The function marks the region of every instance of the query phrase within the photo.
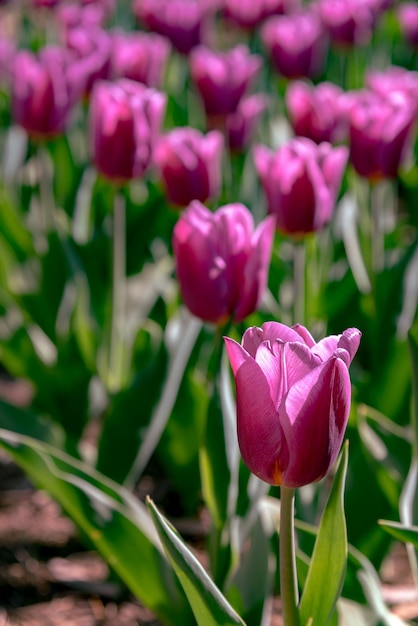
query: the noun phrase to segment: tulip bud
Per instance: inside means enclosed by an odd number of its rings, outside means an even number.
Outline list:
[[[143,175],[151,161],[155,145],[158,138],[165,111],[166,99],[164,94],[152,89],[147,88],[142,84],[124,78],[113,82],[107,81],[97,81],[93,88],[90,106],[90,144],[94,163],[102,175],[111,180],[122,183]]]
[[[21,50],[17,52],[14,58],[11,82],[13,119],[16,123],[21,126],[34,138],[47,138],[63,133],[68,122],[70,115],[77,100],[82,94],[84,83],[77,80],[73,72],[74,64],[74,57],[68,50],[55,46],[46,46],[36,55],[26,50]]]
[[[395,91],[383,96],[374,92],[364,90],[351,93],[348,116],[349,122],[350,148],[350,160],[358,174],[374,181],[385,178],[395,178],[402,163],[411,134],[416,115],[416,102],[403,92]]]
[[[290,121],[296,135],[307,137],[316,143],[327,142],[334,143],[345,139],[348,131],[346,117],[344,92],[340,87],[332,83],[326,82],[320,83],[316,86],[300,81],[291,81],[287,88],[285,98]]]
[[[286,234],[301,235],[320,230],[331,220],[348,156],[347,147],[335,147],[325,142],[318,145],[306,138],[294,138],[274,152],[265,146],[259,145],[254,148],[255,165],[266,195],[269,213],[276,216],[278,230]]]
[[[326,475],[335,461],[341,447],[349,415],[351,396],[351,387],[348,368],[358,348],[362,333],[353,327],[337,336],[332,335],[316,343],[306,328],[299,325],[290,328],[277,322],[267,322],[260,328],[254,327],[247,329],[243,336],[241,345],[229,338],[225,338],[227,351],[235,380],[236,388],[238,441],[243,459],[250,471],[267,483],[292,488],[300,487],[317,481]]]
[[[236,112],[227,116],[226,121],[226,129],[229,147],[232,152],[242,152],[246,150],[253,139],[256,129],[261,117],[268,105],[268,98],[266,94],[257,93],[243,98],[239,103]]]
[[[196,129],[189,127],[174,128],[159,140],[155,151],[154,160],[161,172],[169,200],[174,204],[180,207],[186,207],[193,199],[203,202],[218,195],[221,189],[221,161],[223,146],[223,135],[218,131],[209,132],[206,136]]]
[[[112,68],[111,72],[113,78],[128,78],[135,81],[143,83],[147,86],[157,88],[161,86],[170,51],[170,44],[166,38],[154,33],[117,31],[113,33],[112,42],[112,57],[111,62]]]
[[[237,322],[242,320],[256,310],[267,284],[268,272],[274,233],[274,220],[267,218],[255,229],[252,214],[244,205],[237,203],[224,206],[213,213],[198,201],[194,201],[186,209],[180,217],[174,229],[173,238],[173,247],[182,298],[191,313],[203,320],[217,324],[223,324],[230,318]]]
[[[269,18],[261,28],[261,39],[271,58],[274,66],[279,73],[288,78],[315,77],[323,70],[328,44],[322,25],[316,13],[312,11],[307,10],[303,12],[290,15],[277,16]]]
[[[195,47],[190,56],[190,68],[191,76],[201,97],[208,116],[224,116],[235,112],[241,99],[254,81],[262,66],[262,59],[260,55],[252,54],[246,45],[239,45],[225,52],[213,51],[203,46]]]

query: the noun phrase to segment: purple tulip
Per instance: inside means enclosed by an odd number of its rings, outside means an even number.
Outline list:
[[[326,141],[332,143],[344,140],[347,135],[347,127],[345,99],[343,90],[338,86],[329,82],[322,82],[316,86],[300,81],[291,81],[287,88],[285,98],[290,121],[296,135],[307,137],[318,143]]]
[[[95,2],[89,2],[85,1],[78,4],[70,3],[65,3],[57,8],[56,14],[58,22],[63,30],[80,27],[99,27],[104,25],[108,20],[114,11],[115,7],[113,0],[99,0]]]
[[[396,13],[400,26],[402,32],[407,41],[414,47],[418,48],[418,4],[415,2],[404,2],[397,7]]]
[[[177,51],[187,55],[196,46],[206,41],[210,24],[209,20],[216,7],[214,0],[137,0],[134,4],[134,12],[138,20],[150,30],[168,38]]]
[[[261,28],[261,39],[271,58],[274,66],[279,73],[288,78],[312,77],[316,76],[323,70],[328,44],[320,19],[314,11],[304,10],[306,11],[289,15],[270,17]]]
[[[89,126],[91,151],[96,167],[103,176],[117,183],[122,183],[143,175],[151,162],[155,145],[157,141],[165,112],[166,98],[164,94],[146,87],[142,84],[126,79],[120,79],[114,82],[106,81],[97,81],[92,89]]]
[[[418,114],[418,72],[414,71],[398,66],[389,66],[382,71],[374,70],[367,70],[365,77],[365,83],[367,88],[383,97],[393,92],[399,92],[404,93],[407,98],[416,103],[416,110]]]
[[[155,150],[154,160],[160,170],[170,202],[180,207],[186,207],[193,199],[203,202],[218,195],[221,189],[221,162],[223,147],[223,135],[218,131],[209,132],[206,136],[196,129],[189,127],[174,128],[159,140]]]
[[[240,27],[246,29],[251,30],[257,27],[266,19],[274,15],[286,14],[300,7],[300,0],[259,0],[256,2],[253,0],[224,0],[224,14],[226,18]]]
[[[147,86],[157,88],[161,86],[170,51],[170,44],[166,38],[154,33],[115,31],[112,37],[112,75],[115,79],[125,77],[143,83]]]
[[[210,117],[225,116],[235,112],[241,99],[255,80],[262,66],[262,56],[255,54],[250,54],[249,48],[245,45],[239,45],[229,50],[221,52],[211,50],[203,46],[196,47],[190,55],[190,68],[191,76],[203,101],[206,113]]]
[[[351,93],[348,116],[349,122],[350,150],[350,160],[358,174],[371,180],[376,180],[396,177],[411,138],[411,134],[416,116],[416,102],[403,92],[395,91],[383,96],[375,92],[364,90]]]
[[[295,488],[315,482],[325,476],[335,461],[341,447],[349,415],[351,396],[351,387],[348,368],[358,349],[361,333],[356,328],[350,328],[338,336],[332,335],[316,343],[307,329],[299,324],[291,328],[277,322],[267,322],[260,328],[254,327],[247,329],[243,336],[241,345],[232,339],[225,337],[226,346],[236,385],[238,441],[243,459],[251,472],[269,484]]]
[[[22,126],[32,138],[46,138],[63,133],[75,104],[83,92],[84,83],[74,73],[74,57],[68,50],[55,46],[46,46],[36,55],[26,50],[21,50],[17,52],[14,58],[11,81],[12,101],[12,110],[15,123]]]
[[[369,42],[378,16],[381,10],[379,0],[319,0],[317,5],[319,14],[324,25],[328,32],[333,43],[336,45],[344,47],[351,47],[357,45],[364,45]]]
[[[217,324],[225,324],[231,316],[235,322],[240,321],[256,310],[266,287],[274,233],[274,219],[266,218],[255,230],[252,214],[244,205],[238,203],[226,205],[213,212],[197,201],[193,201],[181,215],[174,229],[173,238],[173,247],[181,293],[184,303],[194,315],[205,321]]]
[[[258,124],[262,115],[267,108],[269,101],[267,95],[260,93],[244,97],[239,103],[236,112],[227,116],[226,121],[226,131],[230,150],[234,152],[241,152],[246,151],[253,138]]]
[[[80,27],[67,30],[65,41],[67,48],[73,52],[77,59],[77,63],[74,68],[83,78],[85,82],[85,92],[87,96],[90,93],[95,81],[109,78],[110,69],[111,49],[112,43],[108,33],[100,27]]]
[[[276,216],[278,230],[286,234],[301,236],[322,229],[332,218],[348,156],[348,149],[344,147],[335,147],[325,142],[318,145],[306,138],[294,138],[274,152],[262,144],[254,148],[255,165],[263,188],[266,195],[269,213]]]

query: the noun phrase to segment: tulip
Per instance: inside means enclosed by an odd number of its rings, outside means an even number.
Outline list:
[[[120,31],[115,31],[112,37],[112,50],[111,69],[112,77],[117,78],[123,77],[143,83],[147,86],[157,88],[161,86],[170,51],[170,45],[166,38],[154,33],[137,32],[131,33]]]
[[[242,152],[246,150],[252,140],[261,117],[268,105],[268,97],[264,94],[260,93],[244,97],[239,103],[236,112],[227,116],[226,121],[226,131],[230,150],[236,152]]]
[[[193,201],[181,215],[174,229],[173,238],[173,247],[182,298],[191,313],[205,321],[220,325],[232,318],[237,323],[256,310],[266,287],[274,233],[274,220],[268,217],[254,230],[253,214],[243,205],[238,203],[226,205],[213,212],[197,201]]]
[[[190,127],[174,128],[159,140],[155,150],[154,160],[160,170],[170,202],[180,207],[185,207],[193,200],[205,201],[218,195],[221,189],[221,162],[223,146],[223,135],[218,131],[209,132],[206,136],[196,129]]]
[[[12,101],[12,109],[14,121],[23,128],[34,138],[47,138],[63,133],[75,104],[83,90],[84,83],[77,74],[74,67],[74,57],[68,50],[55,46],[46,46],[36,55],[26,50],[21,50],[17,52],[14,58],[11,81]]]
[[[405,2],[397,7],[396,13],[402,33],[408,42],[414,47],[418,48],[418,6],[416,2]]]
[[[399,168],[402,163],[411,138],[411,134],[416,116],[416,102],[403,92],[395,91],[383,96],[375,92],[364,90],[357,92],[352,92],[348,115],[349,121],[350,149],[350,160],[358,174],[372,181],[381,179],[396,178]]]
[[[77,70],[84,76],[85,84],[85,92],[87,96],[90,93],[95,81],[109,78],[110,68],[110,59],[112,42],[107,32],[99,27],[80,27],[68,29],[66,36],[66,47],[73,52],[77,59]]]
[[[321,19],[333,43],[338,46],[347,47],[367,44],[370,40],[376,20],[381,10],[378,0],[319,0],[318,5],[318,11]]]
[[[367,88],[375,92],[383,97],[385,97],[392,92],[402,92],[413,101],[418,102],[418,72],[414,71],[398,66],[387,66],[384,71],[372,70],[367,70],[365,78],[365,83]]]
[[[168,38],[175,49],[182,54],[187,55],[196,46],[207,40],[209,25],[209,19],[215,8],[214,2],[209,0],[136,0],[133,9],[138,20],[150,30]]]
[[[257,27],[266,19],[274,15],[286,14],[300,7],[300,0],[259,0],[255,3],[254,0],[224,0],[224,13],[226,18],[240,27],[251,30]]]
[[[328,82],[322,82],[316,86],[300,81],[292,81],[287,87],[285,99],[290,121],[296,135],[307,137],[317,143],[326,142],[334,143],[345,139],[347,134],[347,125],[344,92],[339,86]]]
[[[261,28],[261,39],[271,58],[274,66],[279,73],[288,78],[311,77],[317,76],[323,69],[327,50],[327,39],[321,23],[315,12],[307,10],[293,15],[276,16],[269,18]]]
[[[56,13],[58,22],[64,31],[70,28],[81,27],[99,27],[104,25],[111,16],[114,11],[115,7],[113,0],[98,0],[94,2],[89,2],[85,0],[79,4],[70,4],[66,3],[58,7]]]
[[[255,80],[262,66],[262,59],[260,55],[252,54],[246,45],[239,45],[229,50],[221,52],[211,50],[203,46],[196,47],[190,55],[190,68],[191,76],[201,97],[208,116],[225,116],[235,112],[241,99]]]
[[[301,236],[321,229],[330,221],[332,217],[348,156],[347,147],[335,147],[325,142],[318,145],[306,138],[294,138],[274,152],[262,144],[254,148],[255,165],[267,198],[268,211],[276,217],[278,230],[286,234]]]
[[[241,344],[229,338],[225,338],[226,346],[236,385],[238,439],[242,457],[251,472],[267,483],[290,488],[296,488],[318,481],[327,474],[337,457],[343,440],[350,410],[351,390],[348,368],[358,348],[362,333],[353,327],[338,335],[331,335],[316,343],[307,329],[299,324],[291,328],[277,322],[266,322],[261,328],[251,327],[244,333]]]
[[[164,94],[127,79],[120,79],[114,82],[106,81],[96,81],[91,96],[89,126],[91,151],[95,165],[102,175],[117,183],[122,183],[143,175],[151,162],[155,145],[158,139],[165,111],[166,99]]]

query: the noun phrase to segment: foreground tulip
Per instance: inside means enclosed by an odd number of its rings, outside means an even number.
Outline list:
[[[351,328],[336,336],[332,335],[316,343],[306,328],[299,325],[290,328],[277,322],[267,322],[260,328],[249,328],[244,334],[241,345],[229,338],[225,338],[227,351],[233,372],[236,386],[238,440],[243,459],[250,471],[267,483],[292,488],[300,487],[319,480],[326,475],[335,461],[342,443],[349,415],[351,395],[351,387],[348,368],[358,348],[361,334],[357,329]]]
[[[213,213],[198,201],[194,201],[189,205],[176,224],[173,235],[173,247],[182,298],[191,313],[203,320],[220,325],[225,323],[231,318],[237,322],[242,320],[256,309],[266,288],[274,231],[274,220],[267,218],[255,229],[252,215],[244,205],[237,203],[224,206]]]
[[[347,127],[344,92],[339,86],[329,82],[323,82],[315,86],[302,81],[292,81],[287,87],[285,99],[290,121],[296,135],[307,137],[318,143],[326,141],[332,143],[344,140],[347,134]]]
[[[335,147],[325,142],[318,145],[306,138],[294,138],[274,152],[262,144],[254,147],[254,157],[256,168],[266,195],[269,212],[276,217],[278,230],[287,234],[301,236],[321,229],[331,220],[348,157],[347,147]]]
[[[154,160],[160,170],[170,202],[180,207],[185,207],[193,200],[205,201],[218,195],[221,189],[221,162],[223,146],[223,135],[218,131],[213,131],[205,135],[193,127],[181,127],[172,130],[162,137],[156,146]]]
[[[164,94],[146,87],[142,84],[126,79],[120,79],[116,81],[97,81],[93,88],[90,107],[90,144],[94,163],[102,175],[115,182],[122,183],[143,175],[151,161],[165,112],[166,98]]]
[[[358,174],[372,181],[391,178],[396,178],[399,168],[402,164],[407,150],[416,116],[416,101],[404,92],[393,91],[385,96],[375,92],[364,90],[357,92],[352,92],[349,110],[350,160]]]

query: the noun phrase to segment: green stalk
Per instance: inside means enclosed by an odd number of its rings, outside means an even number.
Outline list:
[[[293,243],[293,295],[293,323],[305,324],[305,256],[306,256],[305,241]]]
[[[294,489],[287,488],[282,486],[281,489],[280,524],[280,532],[279,536],[280,546],[280,580],[283,622],[287,626],[300,626],[300,617],[298,607],[298,593],[296,569],[296,563],[294,537]]]

